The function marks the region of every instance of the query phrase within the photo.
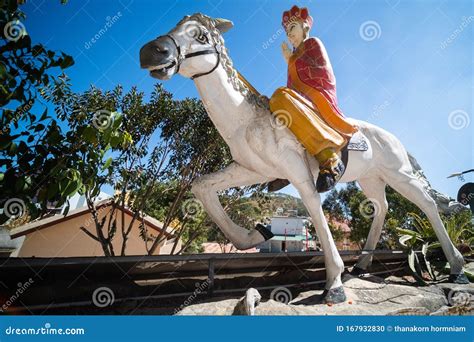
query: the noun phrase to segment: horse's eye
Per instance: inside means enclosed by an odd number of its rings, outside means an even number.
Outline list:
[[[208,43],[209,43],[209,40],[206,34],[204,33],[202,33],[195,39],[199,42],[203,44]]]

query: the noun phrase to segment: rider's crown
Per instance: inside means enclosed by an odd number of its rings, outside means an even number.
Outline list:
[[[294,21],[300,21],[305,22],[308,24],[309,28],[311,28],[313,23],[313,19],[309,14],[308,9],[304,7],[302,8],[297,7],[299,6],[294,5],[290,10],[286,11],[283,13],[282,22],[283,27],[286,29],[289,24]]]

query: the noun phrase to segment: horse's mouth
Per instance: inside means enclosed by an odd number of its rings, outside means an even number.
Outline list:
[[[175,67],[175,62],[173,61],[169,61],[171,62],[164,63],[156,66],[148,67],[147,69],[149,70],[150,74],[153,78],[163,79],[167,79],[171,77],[172,76],[170,71]]]
[[[140,68],[147,69],[152,77],[162,80],[168,80],[177,72],[178,66],[178,51],[176,45],[169,36],[161,36],[145,44],[140,50],[139,59],[140,57]]]
[[[156,71],[165,72],[172,68],[175,64],[174,61],[172,61],[162,64],[155,66],[146,68],[151,72]]]

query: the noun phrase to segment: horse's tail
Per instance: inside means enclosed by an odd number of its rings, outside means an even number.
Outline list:
[[[465,210],[469,210],[464,206],[455,200],[447,195],[443,194],[432,188],[430,183],[425,175],[423,170],[417,161],[416,158],[407,151],[408,157],[413,170],[413,174],[419,181],[423,183],[425,189],[431,198],[436,202],[439,212],[447,215],[459,212]]]

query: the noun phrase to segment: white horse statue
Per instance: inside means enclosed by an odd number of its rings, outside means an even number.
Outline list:
[[[272,237],[271,233],[259,224],[254,230],[249,230],[234,223],[225,212],[218,198],[218,192],[229,188],[266,183],[278,179],[287,179],[296,188],[311,216],[324,252],[326,272],[326,289],[323,297],[325,302],[337,303],[345,300],[341,277],[344,267],[322,210],[320,194],[316,190],[315,183],[319,168],[317,160],[307,152],[288,128],[275,125],[275,120],[262,96],[257,95],[232,66],[232,62],[224,45],[222,34],[232,27],[232,22],[224,19],[215,19],[199,13],[185,17],[168,33],[149,42],[141,48],[140,57],[141,67],[149,70],[152,77],[166,81],[177,73],[194,81],[209,116],[215,126],[229,147],[234,161],[223,170],[199,177],[192,185],[192,192],[203,204],[204,208],[229,240],[239,249],[247,249],[257,245]],[[407,151],[395,136],[379,127],[360,120],[349,119],[367,139],[368,148],[364,151],[349,151],[349,163],[340,182],[357,181],[367,198],[375,204],[375,214],[364,249],[370,253],[362,254],[356,265],[356,270],[366,270],[372,262],[371,253],[379,240],[388,206],[385,194],[386,183],[418,206],[427,216],[435,231],[450,265],[450,280],[459,283],[469,283],[463,271],[464,258],[450,240],[438,212],[436,203],[426,189],[422,180],[415,175]]]

